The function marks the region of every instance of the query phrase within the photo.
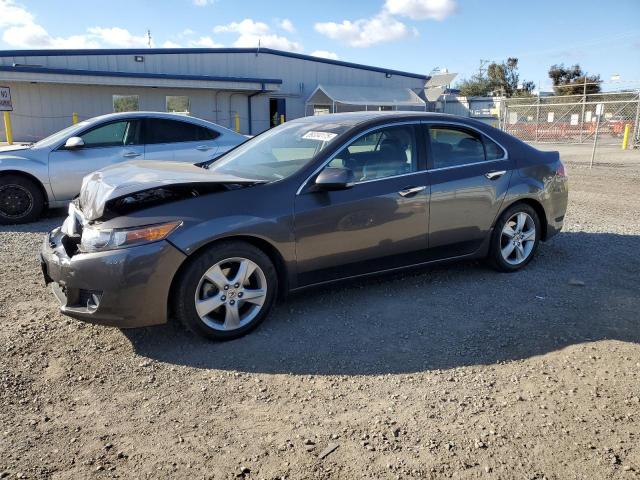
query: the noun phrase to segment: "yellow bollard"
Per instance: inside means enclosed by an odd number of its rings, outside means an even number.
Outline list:
[[[282,114],[280,116],[280,124],[286,123],[285,122],[285,116],[286,115]]]
[[[622,145],[622,149],[624,150],[628,148],[630,129],[630,124],[626,124],[624,130],[623,140]]]
[[[240,131],[240,118],[239,113],[236,112],[235,117],[235,131],[239,133]]]
[[[77,112],[73,112],[72,115],[72,122],[74,125],[78,123],[79,119],[78,118],[78,114]]]
[[[6,140],[9,145],[12,145],[13,143],[12,128],[11,123],[10,112],[8,111],[4,111],[3,113],[5,130],[6,136]]]

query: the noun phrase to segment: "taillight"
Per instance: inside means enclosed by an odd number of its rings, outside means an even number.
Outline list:
[[[566,177],[565,167],[561,161],[558,161],[556,169],[556,175],[560,177]]]

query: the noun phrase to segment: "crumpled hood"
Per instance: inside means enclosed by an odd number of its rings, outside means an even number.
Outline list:
[[[0,155],[1,155],[6,152],[12,152],[21,150],[25,150],[29,148],[29,145],[10,145],[8,146],[4,146],[0,147]]]
[[[226,183],[231,184],[255,182],[255,180],[228,175],[216,174],[194,165],[180,162],[156,161],[132,161],[107,167],[101,170],[96,171],[84,177],[79,197],[79,205],[86,220],[92,221],[99,218],[103,215],[106,202],[137,192],[165,186],[200,183],[219,184]]]

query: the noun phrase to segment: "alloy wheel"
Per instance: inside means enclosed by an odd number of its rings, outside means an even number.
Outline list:
[[[218,262],[206,271],[199,281],[195,295],[195,305],[197,314],[206,325],[215,330],[228,331],[235,330],[248,324],[258,316],[267,297],[267,282],[265,274],[256,263],[246,258],[238,257],[233,257]]]
[[[536,229],[534,220],[530,215],[524,212],[518,212],[509,218],[502,229],[500,241],[501,253],[504,260],[511,265],[520,265],[528,259],[534,248],[536,240]]]

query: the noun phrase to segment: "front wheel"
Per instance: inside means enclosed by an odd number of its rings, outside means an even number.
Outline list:
[[[217,340],[228,340],[240,337],[252,330],[267,316],[273,305],[277,290],[277,274],[273,264],[265,253],[247,242],[231,241],[216,244],[196,258],[188,265],[179,277],[174,299],[175,315],[187,328],[203,336]]]
[[[25,176],[11,174],[0,177],[0,224],[20,224],[32,222],[38,219],[44,208],[44,197],[42,192],[38,185],[33,181]]]
[[[506,272],[512,272],[520,269],[530,262],[534,255],[540,241],[541,227],[540,220],[535,210],[529,205],[522,203],[509,207],[501,216],[495,226],[492,236],[489,258],[494,267],[498,270]]]

